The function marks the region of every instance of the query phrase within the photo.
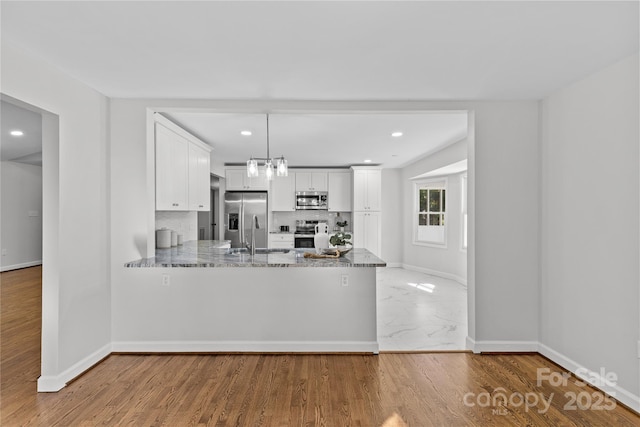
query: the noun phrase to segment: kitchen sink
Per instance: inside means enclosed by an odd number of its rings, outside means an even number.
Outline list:
[[[290,252],[290,249],[278,248],[256,248],[255,253],[259,254],[282,253],[285,254]],[[232,248],[228,250],[227,254],[248,254],[250,253],[249,249],[245,248]]]

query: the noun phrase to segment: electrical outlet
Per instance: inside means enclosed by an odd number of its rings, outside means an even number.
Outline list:
[[[170,286],[170,278],[169,274],[163,274],[162,277],[162,285],[165,286]]]
[[[7,249],[3,248],[1,251],[2,256],[6,256],[7,254]]]
[[[341,285],[344,287],[348,286],[349,282],[349,276],[347,274],[343,274],[341,277]]]

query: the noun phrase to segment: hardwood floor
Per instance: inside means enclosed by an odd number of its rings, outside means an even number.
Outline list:
[[[547,367],[553,372],[562,372],[560,368],[539,355],[476,355],[465,353],[346,355],[113,355],[57,393],[36,393],[36,379],[39,374],[39,268],[1,274],[2,373],[0,426],[124,426],[185,426],[189,425],[278,426],[308,425],[327,426],[494,426],[498,425],[569,426],[640,426],[640,417],[619,405],[611,410],[604,409],[613,403],[599,402],[602,409],[596,410],[598,390],[575,384],[571,377],[566,387],[554,387],[547,382],[536,385],[536,369]],[[564,393],[589,393],[589,409],[581,402],[583,409],[567,410],[564,406],[573,402]],[[491,404],[501,391],[508,399],[505,407]],[[523,398],[531,403],[530,408],[523,404]]]

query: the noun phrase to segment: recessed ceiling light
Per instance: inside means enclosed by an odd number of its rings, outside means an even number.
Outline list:
[[[364,163],[370,163],[373,161],[370,159],[366,159],[365,158]]]
[[[13,130],[9,133],[13,136],[22,136],[25,134],[22,131],[18,130]]]
[[[401,137],[403,134],[403,132],[397,131],[391,134],[392,137]]]
[[[252,132],[248,130],[244,130],[240,132],[242,134],[240,135],[247,136],[251,136],[252,134]]]

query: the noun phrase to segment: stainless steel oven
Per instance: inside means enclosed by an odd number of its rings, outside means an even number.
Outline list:
[[[296,192],[296,210],[328,210],[328,192]]]
[[[314,235],[312,234],[307,234],[295,233],[294,236],[294,247],[297,248],[314,248]]]

